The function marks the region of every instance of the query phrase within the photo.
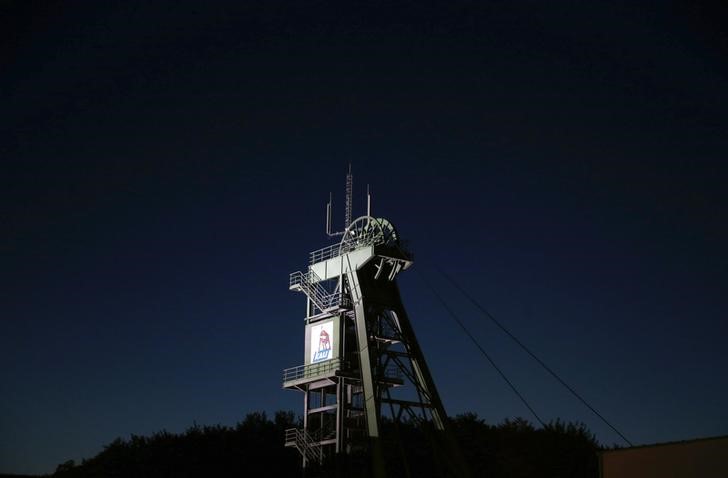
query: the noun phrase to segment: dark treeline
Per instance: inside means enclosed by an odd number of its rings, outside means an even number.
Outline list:
[[[125,440],[120,438],[107,445],[99,454],[78,464],[71,461],[59,465],[53,476],[61,478],[90,477],[191,477],[302,476],[300,456],[295,449],[283,447],[285,429],[301,425],[292,412],[277,412],[272,420],[263,413],[252,413],[235,426],[194,426],[179,434],[162,431],[147,437],[133,435]],[[523,419],[507,420],[498,425],[489,425],[473,414],[464,414],[450,420],[452,432],[462,452],[461,460],[466,463],[473,477],[598,477],[597,452],[599,448],[594,436],[582,425],[557,421],[537,429]],[[399,425],[395,434],[393,424],[384,424],[383,431],[391,437],[398,436],[400,440],[384,441],[385,459],[392,475],[420,477],[441,475],[428,436],[410,424]],[[306,478],[367,475],[365,460],[345,463],[331,462],[318,469],[308,468]]]

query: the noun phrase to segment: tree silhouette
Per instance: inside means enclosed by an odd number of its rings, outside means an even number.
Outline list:
[[[132,435],[127,439],[118,438],[110,443],[97,455],[78,464],[71,460],[59,465],[53,475],[58,478],[123,477],[180,477],[302,476],[301,460],[295,449],[283,447],[284,430],[301,425],[294,412],[276,412],[272,421],[264,412],[252,412],[233,427],[219,425],[203,426],[195,424],[182,433],[176,434],[163,430],[148,437]],[[473,476],[504,477],[575,477],[594,478],[598,477],[597,460],[598,442],[583,424],[554,421],[538,429],[522,418],[508,419],[497,425],[489,425],[472,412],[450,419],[451,428]],[[386,422],[382,426],[387,466],[392,476],[434,477],[443,475],[431,447],[430,437],[413,423],[394,424]],[[306,470],[305,478],[347,476],[367,476],[367,456],[353,458],[337,457],[319,467],[311,467]]]

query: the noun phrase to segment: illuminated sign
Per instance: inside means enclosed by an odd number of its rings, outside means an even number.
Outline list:
[[[333,358],[334,336],[334,321],[328,321],[323,323],[311,326],[310,337],[310,343],[311,363],[315,363],[327,360]]]

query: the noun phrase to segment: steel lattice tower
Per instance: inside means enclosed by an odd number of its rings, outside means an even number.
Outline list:
[[[307,270],[290,274],[290,290],[304,292],[307,298],[305,325],[305,357],[303,365],[284,370],[282,387],[304,392],[303,429],[287,429],[285,445],[297,448],[302,456],[303,466],[321,462],[334,455],[352,457],[363,456],[372,458],[372,476],[386,476],[383,447],[391,444],[382,440],[383,422],[396,425],[406,420],[432,430],[434,453],[442,455],[443,475],[461,476],[465,474],[452,457],[457,454],[453,440],[447,440],[445,412],[405,309],[395,280],[398,274],[413,265],[412,255],[406,251],[394,226],[387,220],[366,215],[352,221],[341,235],[340,242],[312,252]],[[350,176],[347,180],[347,193],[351,187]]]

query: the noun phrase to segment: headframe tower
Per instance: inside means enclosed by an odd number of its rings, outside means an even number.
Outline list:
[[[413,264],[412,254],[408,252],[395,228],[388,220],[370,216],[370,198],[367,192],[367,214],[352,221],[352,177],[350,166],[346,184],[347,197],[344,232],[331,232],[331,199],[327,205],[327,235],[338,238],[336,243],[310,253],[308,269],[290,274],[289,289],[305,293],[306,299],[304,364],[283,371],[283,388],[301,391],[304,395],[303,429],[287,429],[285,444],[299,450],[304,467],[338,457],[353,462],[364,457],[372,459],[365,464],[366,476],[406,476],[412,474],[406,458],[394,460],[384,459],[397,444],[391,441],[383,428],[398,430],[401,422],[416,424],[429,431],[430,443],[442,469],[436,476],[465,476],[455,445],[447,433],[445,411],[402,301],[396,281],[397,276]]]

